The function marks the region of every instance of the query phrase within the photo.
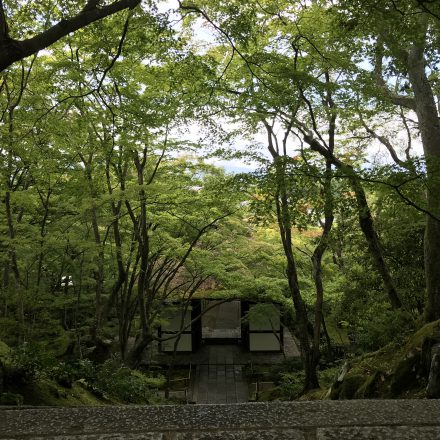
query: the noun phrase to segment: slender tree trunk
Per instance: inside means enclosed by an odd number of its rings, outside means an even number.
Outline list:
[[[49,215],[49,202],[52,190],[49,187],[46,197],[43,197],[43,194],[39,192],[41,202],[44,210],[40,228],[40,251],[38,259],[38,263],[36,281],[36,289],[37,294],[39,293],[42,276],[42,272],[44,257],[43,247],[46,234],[46,226]]]
[[[402,304],[399,296],[395,287],[387,265],[383,256],[383,249],[378,235],[376,231],[373,218],[371,214],[365,192],[354,169],[350,166],[343,163],[318,141],[311,136],[306,134],[303,139],[310,145],[311,149],[318,152],[327,160],[328,160],[346,175],[349,180],[356,197],[360,227],[367,241],[369,251],[375,266],[382,280],[391,305],[395,309],[400,308]]]
[[[13,215],[11,203],[11,194],[13,191],[13,184],[12,180],[13,170],[13,143],[14,121],[14,109],[9,109],[9,146],[7,168],[8,166],[8,174],[6,178],[6,191],[4,200],[8,230],[8,236],[10,241],[8,245],[9,264],[15,277],[17,285],[18,283],[19,285],[20,277],[14,241],[15,237],[15,231]]]
[[[128,357],[127,351],[129,338],[133,320],[138,308],[138,303],[134,298],[134,288],[138,274],[138,267],[140,256],[137,254],[133,265],[131,265],[131,255],[129,258],[125,267],[125,272],[131,276],[125,280],[120,296],[117,296],[117,307],[118,317],[119,333],[121,357],[124,361],[127,361]]]
[[[12,288],[16,290],[18,304],[17,308],[18,318],[20,324],[18,333],[20,343],[25,340],[25,326],[26,322],[25,317],[23,297],[24,293],[20,271],[17,259],[16,246],[15,240],[16,236],[16,229],[14,223],[13,207],[11,201],[11,195],[14,191],[14,158],[13,154],[14,140],[14,118],[15,108],[19,101],[15,104],[11,104],[8,109],[8,135],[7,172],[5,183],[6,189],[4,199],[7,228],[7,232],[9,240],[8,245],[8,252],[7,271],[11,270],[14,275],[15,286],[11,284],[11,278],[8,273],[5,277],[4,281],[6,290],[12,291]],[[8,101],[11,103],[11,97],[7,88]]]
[[[133,152],[134,161],[137,171],[137,182],[139,186],[139,216],[137,220],[134,219],[134,215],[130,207],[131,216],[134,221],[134,226],[136,229],[136,235],[138,242],[138,252],[140,256],[140,262],[138,279],[137,284],[137,300],[141,326],[139,335],[133,347],[127,355],[127,362],[129,366],[136,366],[140,361],[144,351],[153,340],[149,323],[147,305],[144,297],[148,294],[148,290],[149,281],[148,276],[150,253],[149,238],[149,229],[147,219],[146,195],[144,187],[144,171],[146,163],[146,150],[144,150],[143,158],[140,160],[137,152]]]
[[[355,193],[357,203],[359,223],[367,242],[370,255],[372,256],[375,267],[382,279],[391,305],[395,309],[400,308],[402,305],[401,301],[396,289],[383,255],[383,249],[378,235],[375,228],[374,222],[366,197],[365,192],[356,176],[353,175],[350,179],[352,188]]]
[[[99,230],[98,221],[97,210],[95,205],[92,206],[92,226],[94,235],[95,243],[98,249],[97,267],[94,271],[95,285],[95,323],[92,330],[92,336],[95,340],[98,336],[102,325],[102,298],[104,279],[104,251]]]
[[[325,173],[324,180],[322,184],[322,191],[324,199],[324,222],[322,225],[322,233],[318,244],[315,248],[312,258],[313,275],[316,293],[313,344],[313,361],[315,370],[317,370],[321,354],[320,350],[321,328],[321,324],[325,326],[323,315],[324,289],[322,279],[322,258],[327,248],[334,219],[333,208],[332,179],[332,162],[327,157],[325,167]],[[336,127],[336,122],[337,114],[335,110],[335,104],[333,100],[331,89],[329,88],[323,101],[329,112],[328,139],[328,149],[331,154],[334,154]],[[327,70],[325,75],[327,85],[331,84],[330,74]]]
[[[277,176],[280,184],[280,191],[276,201],[277,205],[277,218],[287,264],[286,272],[290,291],[294,305],[299,338],[301,355],[305,371],[304,392],[308,391],[312,389],[319,388],[319,383],[313,353],[313,349],[309,334],[309,323],[307,309],[301,294],[299,285],[295,258],[293,253],[292,230],[292,222],[290,216],[288,198],[286,193],[284,171],[281,169]],[[281,167],[281,164],[277,164],[276,167]]]
[[[307,307],[302,297],[299,285],[295,257],[293,251],[292,228],[292,220],[289,208],[289,200],[287,191],[286,172],[287,147],[286,143],[292,127],[287,128],[283,142],[283,156],[280,155],[272,127],[263,119],[268,135],[268,149],[273,159],[276,175],[276,183],[277,187],[275,197],[277,220],[281,239],[286,260],[286,274],[288,282],[289,290],[294,306],[296,322],[296,327],[298,335],[300,351],[305,373],[304,387],[303,392],[306,392],[312,389],[319,388],[319,383],[317,373],[317,366],[314,361],[313,348],[313,337],[310,337],[309,331],[310,323],[308,318]]]
[[[325,336],[326,341],[329,353],[333,358],[333,349],[331,339],[329,334],[327,328],[324,315],[322,312],[321,317],[321,321],[323,332]]]
[[[319,242],[315,249],[312,257],[313,275],[316,293],[314,330],[313,343],[313,361],[316,370],[320,359],[321,324],[323,323],[323,311],[324,289],[322,279],[322,258],[328,246],[329,237],[334,218],[333,213],[333,201],[331,183],[332,179],[331,170],[331,162],[326,160],[326,173],[323,190],[325,202],[324,210],[325,216],[322,234]]]
[[[92,165],[93,155],[91,152],[87,159],[81,154],[80,155],[82,161],[85,167],[85,174],[89,187],[90,195],[92,199],[92,205],[90,210],[92,227],[95,244],[98,252],[96,264],[96,269],[93,270],[94,280],[95,278],[95,321],[91,328],[91,337],[93,341],[97,341],[102,325],[102,298],[104,282],[104,250],[101,238],[98,221],[98,211],[96,205],[97,192],[95,191],[92,175]]]
[[[103,303],[102,315],[101,319],[105,323],[119,293],[127,278],[127,273],[125,269],[123,261],[122,242],[122,238],[120,230],[120,222],[119,220],[122,204],[121,200],[116,203],[112,200],[110,204],[113,217],[113,234],[116,253],[116,259],[118,272],[118,276],[113,285],[108,299],[104,305]],[[113,189],[111,184],[110,161],[106,160],[106,173],[107,187],[109,195],[113,197]],[[121,189],[123,192],[125,188],[125,175],[119,174]]]

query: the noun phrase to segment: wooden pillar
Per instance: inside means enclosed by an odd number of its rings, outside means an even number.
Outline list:
[[[191,328],[192,338],[192,351],[195,352],[200,348],[202,340],[202,331],[201,308],[201,301],[202,300],[198,299],[191,300],[192,305],[191,318],[192,321],[196,319],[192,324]]]

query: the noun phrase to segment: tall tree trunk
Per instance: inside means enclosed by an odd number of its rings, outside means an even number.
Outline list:
[[[432,88],[426,75],[424,55],[425,43],[414,43],[408,54],[408,74],[413,88],[416,114],[417,114],[427,168],[427,211],[437,218],[440,218],[440,121]],[[428,322],[440,319],[440,222],[428,214],[426,221],[424,248],[425,271],[427,298],[425,308],[425,320]]]

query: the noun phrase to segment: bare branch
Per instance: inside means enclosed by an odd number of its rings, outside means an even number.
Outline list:
[[[405,150],[405,155],[407,160],[410,161],[411,159],[410,154],[412,146],[412,142],[411,133],[408,123],[408,120],[404,112],[402,107],[400,107],[400,114],[403,124],[404,124],[407,135],[407,139],[408,139],[407,143],[407,147]]]
[[[126,19],[125,23],[124,24],[123,31],[119,42],[117,51],[115,55],[112,59],[110,63],[106,68],[104,71],[96,90],[98,93],[101,88],[107,74],[112,68],[120,56],[122,52],[123,45],[127,34],[131,14],[129,14]]]
[[[386,147],[395,163],[400,166],[407,168],[407,165],[399,158],[395,149],[389,139],[384,136],[380,135],[374,131],[371,127],[367,125],[363,118],[360,112],[358,114],[360,122],[367,132],[371,136],[376,139],[383,145]]]
[[[148,180],[147,185],[150,185],[153,181],[156,175],[160,165],[165,155],[168,144],[169,126],[167,125],[166,129],[165,138],[163,143],[163,147],[161,153],[161,154],[155,165],[155,167],[149,179]]]

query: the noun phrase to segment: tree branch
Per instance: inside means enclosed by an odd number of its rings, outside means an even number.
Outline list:
[[[369,135],[376,139],[383,145],[386,147],[395,163],[400,166],[407,168],[407,165],[399,158],[397,153],[394,147],[387,137],[381,135],[377,133],[370,127],[367,124],[364,120],[360,111],[358,114],[360,122]]]
[[[8,37],[7,30],[7,26],[1,2],[0,4],[0,36],[0,51],[0,71],[2,71],[13,63],[48,47],[65,36],[87,26],[92,23],[123,10],[135,8],[142,0],[118,0],[106,6],[98,7],[99,2],[93,1],[89,1],[84,9],[74,16],[70,18],[61,20],[55,25],[31,38],[24,40],[15,40]]]
[[[381,90],[385,98],[394,104],[413,110],[415,110],[415,100],[411,97],[400,95],[390,90],[383,77],[383,70],[382,66],[383,56],[383,49],[381,46],[382,43],[379,39],[376,46],[374,72],[376,83]]]

